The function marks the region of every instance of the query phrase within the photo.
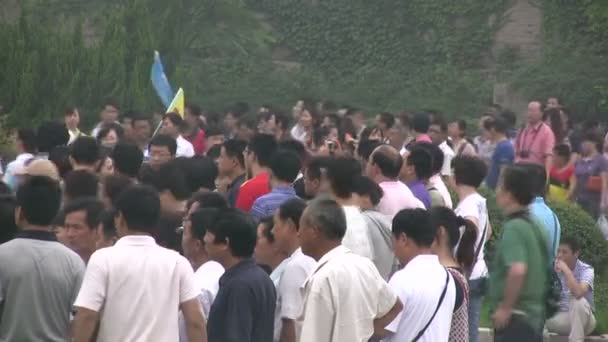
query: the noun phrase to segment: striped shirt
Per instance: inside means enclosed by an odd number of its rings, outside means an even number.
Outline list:
[[[290,199],[298,198],[293,187],[291,186],[279,186],[272,189],[271,192],[256,199],[251,209],[250,213],[257,222],[261,219],[265,217],[274,215],[275,211],[280,207],[280,205]]]
[[[594,275],[594,271],[593,267],[577,259],[574,269],[572,271],[575,279],[580,283],[585,283],[589,285],[589,290],[585,293],[584,297],[592,308],[594,307],[593,292]],[[559,277],[561,282],[562,290],[561,289],[560,310],[562,312],[567,312],[569,309],[571,294],[567,284],[567,282],[563,274],[559,273]]]

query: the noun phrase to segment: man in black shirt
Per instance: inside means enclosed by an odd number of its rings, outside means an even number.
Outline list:
[[[255,342],[272,341],[273,335],[276,298],[275,288],[269,276],[258,266],[252,258],[257,238],[256,226],[250,217],[237,209],[218,209],[217,212],[204,237],[205,247],[210,258],[218,262],[225,268],[225,272],[219,281],[219,291],[210,310],[208,321],[208,342]]]

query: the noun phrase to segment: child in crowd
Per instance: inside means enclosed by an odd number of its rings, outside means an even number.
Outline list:
[[[550,171],[549,180],[549,199],[554,201],[567,202],[570,196],[573,192],[574,183],[572,182],[572,178],[574,175],[574,166],[570,163],[571,153],[570,147],[566,144],[556,145],[553,151],[554,153],[554,158],[553,165]]]

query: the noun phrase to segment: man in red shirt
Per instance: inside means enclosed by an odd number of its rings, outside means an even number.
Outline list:
[[[250,211],[256,199],[270,192],[270,187],[268,177],[268,166],[272,155],[277,148],[276,140],[273,135],[263,134],[256,134],[251,140],[244,152],[245,163],[250,179],[241,186],[236,202],[235,207],[248,212]]]
[[[185,108],[185,112],[184,119],[188,126],[188,133],[183,136],[193,145],[193,147],[196,155],[203,155],[205,152],[205,132],[201,128],[201,117],[202,111],[197,105],[193,104],[187,104]]]

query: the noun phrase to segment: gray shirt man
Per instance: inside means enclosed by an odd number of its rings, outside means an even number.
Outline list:
[[[0,342],[17,341],[68,341],[70,337],[70,323],[73,304],[80,288],[85,269],[84,263],[78,255],[57,241],[54,234],[48,231],[22,230],[15,239],[0,245]]]

